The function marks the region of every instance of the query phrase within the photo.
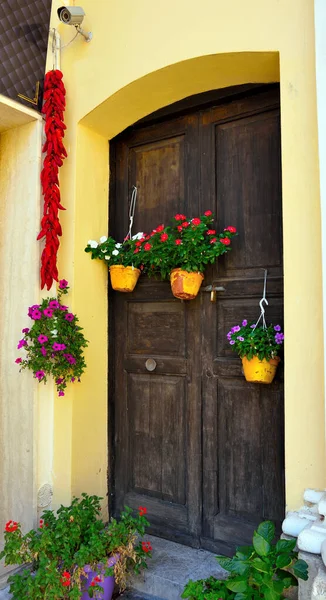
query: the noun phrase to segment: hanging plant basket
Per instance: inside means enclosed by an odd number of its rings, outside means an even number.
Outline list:
[[[124,267],[123,265],[111,265],[110,268],[110,274],[111,284],[112,288],[116,291],[125,292],[132,292],[136,285],[141,272],[139,269],[131,266]]]
[[[280,361],[279,357],[272,358],[268,360],[264,359],[263,360],[259,360],[258,356],[253,356],[249,361],[245,355],[242,360],[243,369],[246,381],[254,383],[267,384],[271,384],[274,378],[276,373],[277,367]]]
[[[188,272],[179,268],[176,268],[171,271],[170,278],[172,292],[175,297],[179,299],[186,300],[190,300],[194,299],[197,295],[199,291],[201,285],[204,278],[204,274],[197,272]]]

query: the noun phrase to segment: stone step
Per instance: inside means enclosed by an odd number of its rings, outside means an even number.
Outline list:
[[[225,578],[228,574],[218,564],[214,554],[203,550],[194,549],[180,544],[152,536],[145,536],[150,541],[153,549],[152,554],[152,558],[148,560],[148,568],[139,576],[134,576],[130,583],[130,588],[136,595],[137,600],[179,600],[186,584],[190,579],[194,580],[203,579],[213,575],[219,579]]]

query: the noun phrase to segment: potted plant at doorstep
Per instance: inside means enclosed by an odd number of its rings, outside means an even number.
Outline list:
[[[91,253],[91,259],[104,260],[109,268],[111,284],[114,290],[122,292],[132,292],[136,285],[141,272],[141,259],[135,252],[137,240],[143,237],[144,233],[138,233],[130,239],[128,235],[123,242],[119,243],[111,237],[102,236],[98,242],[95,240],[89,240],[84,252]]]
[[[283,344],[284,336],[279,325],[259,325],[243,320],[241,325],[237,325],[231,328],[227,335],[227,338],[232,349],[236,351],[242,360],[243,369],[245,377],[248,382],[268,384],[272,383],[280,360],[279,353]]]
[[[88,600],[93,597],[99,600],[111,600],[115,582],[121,590],[125,588],[128,574],[132,571],[138,573],[141,568],[146,566],[146,558],[151,555],[151,546],[149,542],[139,540],[148,524],[145,507],[139,507],[139,514],[133,517],[131,509],[125,508],[119,520],[111,519],[107,525],[100,518],[100,497],[83,494],[80,499],[75,498],[69,507],[61,506],[56,513],[48,510],[44,512],[38,528],[23,535],[20,524],[10,520],[5,527],[5,545],[0,557],[5,559],[5,564],[28,565],[23,571],[10,576],[9,581],[13,600],[21,600],[26,597],[30,600]]]
[[[79,325],[77,316],[69,311],[68,307],[62,303],[62,296],[68,293],[69,288],[67,280],[61,279],[59,283],[59,288],[57,298],[53,297],[43,299],[40,304],[29,307],[28,316],[32,322],[32,326],[22,329],[23,337],[19,340],[17,350],[23,349],[26,353],[26,358],[18,357],[15,362],[19,365],[21,370],[26,369],[32,370],[36,379],[40,382],[46,383],[47,377],[53,375],[59,396],[64,396],[64,391],[68,382],[79,381],[86,367],[83,351],[88,344]]]
[[[172,294],[179,299],[188,300],[195,298],[199,290],[204,277],[203,273],[207,265],[215,262],[218,257],[231,249],[231,239],[236,233],[236,228],[231,226],[225,228],[223,232],[218,234],[214,228],[212,211],[208,210],[202,216],[189,219],[184,214],[175,214],[171,226],[166,227],[162,224],[156,227],[151,233],[136,241],[136,247],[135,252],[148,275],[158,275],[163,279],[170,278]]]

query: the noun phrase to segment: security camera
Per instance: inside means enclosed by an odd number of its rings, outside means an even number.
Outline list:
[[[84,10],[80,7],[71,7],[61,6],[57,11],[59,19],[64,23],[75,26],[81,24],[84,18],[85,14]]]
[[[75,26],[77,32],[83,36],[88,43],[92,38],[92,33],[90,32],[86,33],[80,26],[84,18],[85,13],[82,7],[68,6],[70,7],[62,6],[57,11],[58,16],[61,22],[70,25]]]

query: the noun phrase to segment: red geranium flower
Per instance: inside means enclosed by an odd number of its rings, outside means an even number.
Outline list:
[[[222,244],[226,245],[230,245],[231,242],[229,238],[225,237],[227,238],[220,238],[220,240],[219,240]]]
[[[143,551],[147,553],[151,551],[152,550],[152,546],[151,546],[150,542],[144,542],[143,540],[142,545],[142,547]]]
[[[192,219],[192,224],[196,226],[199,225],[200,225],[201,221],[199,218],[196,218]]]
[[[164,230],[164,224],[160,224],[162,225],[159,225],[156,229],[157,232],[160,232]]]
[[[149,251],[151,248],[152,247],[150,243],[146,243],[144,246],[144,250],[147,251]]]
[[[140,247],[142,243],[141,241],[137,241],[135,244],[136,247]]]
[[[182,224],[181,226],[180,224],[177,228],[179,232],[181,232],[183,228]]]
[[[212,212],[213,211],[209,210],[205,212],[204,215],[207,216],[207,217],[212,215]]]
[[[160,239],[163,243],[164,242],[168,240],[168,234],[165,233],[161,235]]]
[[[64,571],[60,581],[63,586],[68,587],[71,583],[71,576],[69,572],[68,571]]]
[[[176,239],[175,242],[176,245],[178,245],[182,244],[182,240],[180,239]]]
[[[212,244],[216,242],[217,240],[217,238],[215,237],[210,240],[210,244]]]
[[[182,227],[185,228],[189,226],[190,224],[190,223],[186,221],[182,223]]]
[[[8,532],[12,532],[16,531],[18,527],[18,523],[14,521],[11,520],[7,522],[5,526],[5,531]]]
[[[40,519],[39,524],[39,528],[43,528],[44,522],[44,520],[42,519]]]
[[[139,506],[139,515],[141,516],[145,516],[143,515],[147,514],[147,508],[143,506]]]
[[[237,231],[235,227],[231,226],[229,226],[223,230],[225,231],[229,231],[231,233],[236,233],[236,231]]]
[[[207,233],[207,235],[212,235],[216,234],[216,230],[208,230]]]
[[[134,253],[138,253],[139,252],[139,248],[136,248],[134,251]]]

